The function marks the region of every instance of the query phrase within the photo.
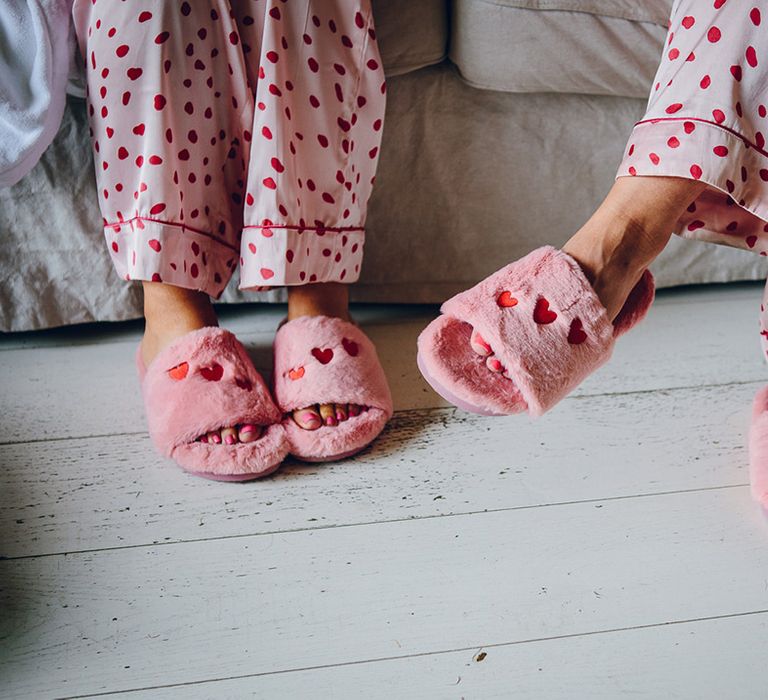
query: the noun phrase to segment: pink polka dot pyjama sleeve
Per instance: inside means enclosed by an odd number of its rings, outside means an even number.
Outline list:
[[[653,84],[646,114],[634,128],[618,172],[619,176],[670,176],[701,180],[709,185],[677,224],[676,231],[680,236],[739,247],[765,255],[768,250],[768,153],[765,146],[768,129],[768,3],[764,0],[677,0],[673,6],[669,30],[661,62]]]
[[[385,84],[369,0],[212,0],[208,1],[76,0],[73,9],[75,28],[86,66],[89,118],[104,231],[115,268],[123,279],[159,281],[219,296],[238,266],[241,288],[254,289],[328,281],[351,283],[358,278],[362,259],[366,210],[377,166],[385,104]]]

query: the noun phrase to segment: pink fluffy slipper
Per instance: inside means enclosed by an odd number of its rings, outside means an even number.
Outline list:
[[[543,414],[610,358],[616,338],[642,320],[654,299],[654,281],[648,269],[633,290],[618,317],[612,322],[577,262],[568,254],[547,245],[496,272],[472,288],[449,299],[441,307],[442,314],[419,335],[417,362],[424,377],[438,393],[451,403],[467,410],[487,415],[504,415],[527,411],[535,417]],[[470,339],[473,329],[481,335],[506,370],[505,374],[489,371],[484,358],[471,348]]]
[[[146,369],[139,349],[136,356],[150,435],[158,450],[191,473],[217,480],[243,481],[267,475],[277,469],[288,452],[287,438],[281,423],[281,412],[274,403],[267,387],[242,346],[232,333],[217,327],[208,327],[186,334],[158,354]],[[229,445],[195,442],[198,437],[223,427],[246,423],[265,426],[262,436],[253,442]]]
[[[391,394],[374,346],[368,337],[354,324],[337,318],[319,316],[297,318],[282,325],[277,332],[274,344],[274,386],[277,403],[286,415],[283,422],[292,454],[306,461],[330,461],[351,455],[361,450],[378,436],[393,413]],[[322,426],[314,430],[303,429],[297,425],[289,414],[296,409],[323,403],[359,404],[370,408],[334,426]]]
[[[749,454],[751,491],[754,498],[768,513],[768,385],[758,390],[753,403],[752,418],[749,436]]]

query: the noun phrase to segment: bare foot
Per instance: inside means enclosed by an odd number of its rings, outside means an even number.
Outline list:
[[[204,293],[156,282],[143,282],[144,296],[145,331],[141,344],[144,365],[148,366],[160,351],[171,344],[178,338],[192,331],[209,326],[218,326],[218,321],[209,297]],[[264,427],[253,423],[230,426],[221,426],[219,429],[198,437],[197,441],[212,444],[232,445],[239,442],[248,443],[257,440],[263,433]]]
[[[694,180],[666,177],[622,177],[617,180],[606,198],[588,222],[561,248],[578,262],[606,310],[610,319],[615,320],[644,271],[666,246],[681,215],[705,188],[706,184]],[[494,356],[492,347],[474,330],[469,343],[476,353],[486,358],[486,365],[490,371],[508,376],[501,362]]]
[[[317,316],[321,315],[340,318],[347,321],[351,320],[349,314],[348,285],[336,283],[322,283],[289,288],[288,321],[304,316]],[[334,404],[314,404],[292,411],[292,418],[297,425],[306,430],[316,430],[322,426],[335,426],[365,411],[368,407],[355,404]]]

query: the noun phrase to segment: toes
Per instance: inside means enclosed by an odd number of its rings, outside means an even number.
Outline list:
[[[501,373],[505,372],[505,369],[501,362],[495,357],[489,357],[486,361],[486,365],[491,372],[497,373]]]
[[[238,431],[238,438],[241,443],[247,443],[255,441],[263,434],[263,430],[262,426],[251,424],[243,424]]]
[[[220,431],[212,431],[207,434],[207,442],[215,444],[221,444],[222,440],[221,436]]]
[[[315,406],[311,406],[293,411],[292,416],[295,423],[300,427],[307,430],[317,430],[322,424],[322,420],[320,414]]]
[[[335,409],[335,413],[337,422],[340,423],[347,420],[348,416],[348,409],[347,404],[336,404]]]
[[[348,411],[348,415],[350,418],[358,416],[361,413],[361,409],[360,405],[354,404],[349,404]]]
[[[232,445],[238,442],[238,437],[237,430],[232,427],[228,427],[221,430],[220,433],[222,442],[227,445]]]
[[[328,426],[333,426],[337,425],[337,421],[335,408],[335,404],[321,404],[319,407],[320,416],[324,424]]]
[[[473,330],[470,340],[471,348],[478,354],[482,356],[489,356],[492,352],[492,348],[477,331]]]

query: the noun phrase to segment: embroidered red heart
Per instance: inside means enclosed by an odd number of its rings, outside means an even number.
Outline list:
[[[223,374],[223,367],[217,363],[215,363],[210,367],[200,367],[200,373],[203,377],[205,379],[209,381],[218,381],[222,378]]]
[[[580,319],[576,318],[571,323],[567,339],[570,344],[578,345],[587,340],[587,335],[583,329],[583,325]]]
[[[311,354],[322,364],[328,364],[332,360],[333,356],[333,350],[330,348],[322,349],[316,348],[311,349]]]
[[[288,373],[289,378],[294,381],[301,379],[305,373],[305,369],[303,366],[296,369],[291,369]]]
[[[549,301],[540,296],[536,303],[533,316],[534,320],[537,324],[548,324],[553,322],[557,317],[557,313],[549,309]]]
[[[187,375],[189,367],[188,362],[184,362],[169,370],[168,371],[169,376],[173,379],[178,381],[184,379]]]
[[[342,344],[344,348],[349,355],[353,357],[357,356],[359,351],[359,346],[355,341],[344,338],[342,340]]]
[[[506,308],[510,308],[516,306],[518,303],[518,299],[514,298],[509,291],[504,291],[497,297],[497,303],[499,307]]]

